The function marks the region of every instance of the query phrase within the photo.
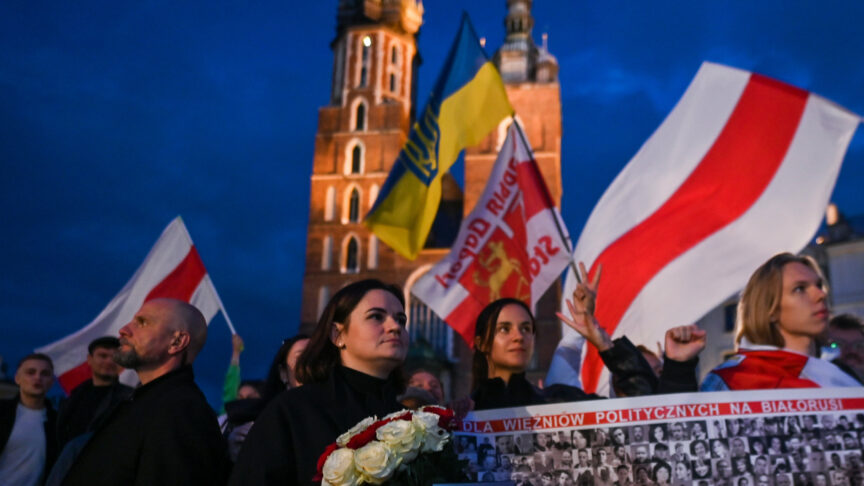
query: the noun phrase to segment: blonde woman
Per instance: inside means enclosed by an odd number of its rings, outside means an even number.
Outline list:
[[[818,265],[811,257],[781,253],[771,258],[756,270],[745,287],[738,306],[737,331],[737,354],[708,374],[700,387],[706,391],[845,386],[859,386],[858,382],[830,362],[817,358],[818,340],[825,330],[828,322],[827,288]]]

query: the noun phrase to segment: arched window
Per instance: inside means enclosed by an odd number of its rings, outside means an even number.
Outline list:
[[[350,194],[349,203],[349,222],[356,223],[359,219],[359,212],[360,196],[358,191],[355,187]]]
[[[345,251],[345,273],[357,273],[359,270],[358,247],[358,243],[356,238],[352,236],[347,243]]]
[[[365,103],[360,102],[357,106],[355,114],[355,131],[361,131],[365,130],[366,123],[366,108]]]
[[[399,62],[398,48],[394,45],[391,49],[391,63],[394,64],[398,64]]]
[[[411,293],[416,281],[430,270],[433,265],[429,264],[420,267],[409,276],[404,285],[406,296],[406,305],[405,310],[408,315],[408,330],[411,343],[422,339],[431,344],[436,354],[445,357],[453,363],[456,359],[456,348],[454,344],[456,339],[453,329],[430,308]]]
[[[332,221],[335,215],[336,195],[335,188],[332,186],[328,186],[325,196],[324,219],[326,221]]]
[[[362,174],[365,170],[365,157],[366,147],[362,140],[358,137],[354,137],[347,142],[344,147],[342,166],[341,170],[343,174],[348,175]]]
[[[360,174],[362,165],[362,149],[359,144],[355,145],[352,151],[351,164],[351,174]]]

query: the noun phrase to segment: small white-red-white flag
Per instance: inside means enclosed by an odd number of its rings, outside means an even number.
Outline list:
[[[67,393],[92,376],[86,360],[88,344],[94,339],[105,336],[117,336],[120,329],[129,322],[145,301],[157,298],[172,298],[189,302],[202,312],[208,323],[221,308],[221,302],[181,218],[177,217],[167,227],[131,279],[98,316],[85,327],[57,341],[36,350],[51,357],[61,386]]]
[[[415,283],[411,291],[472,345],[476,318],[485,306],[502,297],[518,298],[532,307],[571,261],[566,241],[566,231],[531,152],[514,121],[510,127],[481,197],[472,211],[462,222],[458,236],[450,252]]]
[[[599,323],[613,336],[627,335],[633,342],[649,345],[662,341],[666,329],[692,323],[743,287],[751,273],[768,258],[781,251],[798,251],[806,245],[818,228],[838,175],[844,155],[861,118],[817,95],[761,75],[705,62],[680,101],[603,194],[585,225],[574,251],[574,261],[585,261],[592,277],[601,263],[603,267],[595,313]],[[578,385],[580,359],[585,392],[608,391],[608,378],[595,349],[580,352],[581,342],[567,326],[562,326],[563,336],[545,382]],[[568,297],[576,285],[571,271],[563,294]]]

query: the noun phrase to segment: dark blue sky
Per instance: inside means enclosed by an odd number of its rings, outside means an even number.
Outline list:
[[[244,377],[261,376],[281,339],[296,332],[299,314],[312,157],[318,107],[328,102],[337,1],[283,2],[0,2],[0,322],[0,353],[12,363],[32,349],[68,334],[89,322],[128,280],[169,220],[181,213],[235,325],[248,342],[242,361]],[[575,238],[602,192],[677,101],[704,59],[763,73],[820,94],[859,114],[864,113],[864,46],[860,31],[864,3],[856,1],[662,2],[536,0],[534,39],[548,31],[550,50],[560,61],[564,128],[563,144],[564,218]],[[466,7],[490,54],[504,39],[505,0],[428,0],[421,35],[420,105],[433,84]],[[857,133],[847,154],[833,198],[848,214],[864,214],[864,136]],[[230,350],[228,330],[218,316],[197,369],[200,384],[215,403]]]

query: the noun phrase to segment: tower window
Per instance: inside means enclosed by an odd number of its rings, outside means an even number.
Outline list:
[[[398,63],[398,50],[394,45],[391,50],[391,63],[396,64]]]
[[[395,92],[396,90],[396,75],[391,73],[389,76],[389,88],[391,92]]]
[[[359,144],[353,148],[352,152],[351,173],[354,174],[360,174],[361,170],[362,150]]]
[[[349,203],[349,221],[353,223],[358,222],[359,218],[359,208],[360,196],[358,191],[355,187],[350,194]]]
[[[359,271],[358,258],[358,246],[357,239],[352,236],[349,240],[346,247],[345,268],[345,273],[356,273]]]
[[[366,109],[364,103],[359,103],[356,109],[355,118],[355,130],[360,131],[365,130],[365,113]]]
[[[359,86],[362,87],[366,86],[368,81],[368,76],[370,55],[370,51],[372,43],[371,37],[367,35],[362,38],[361,56],[360,75]]]

